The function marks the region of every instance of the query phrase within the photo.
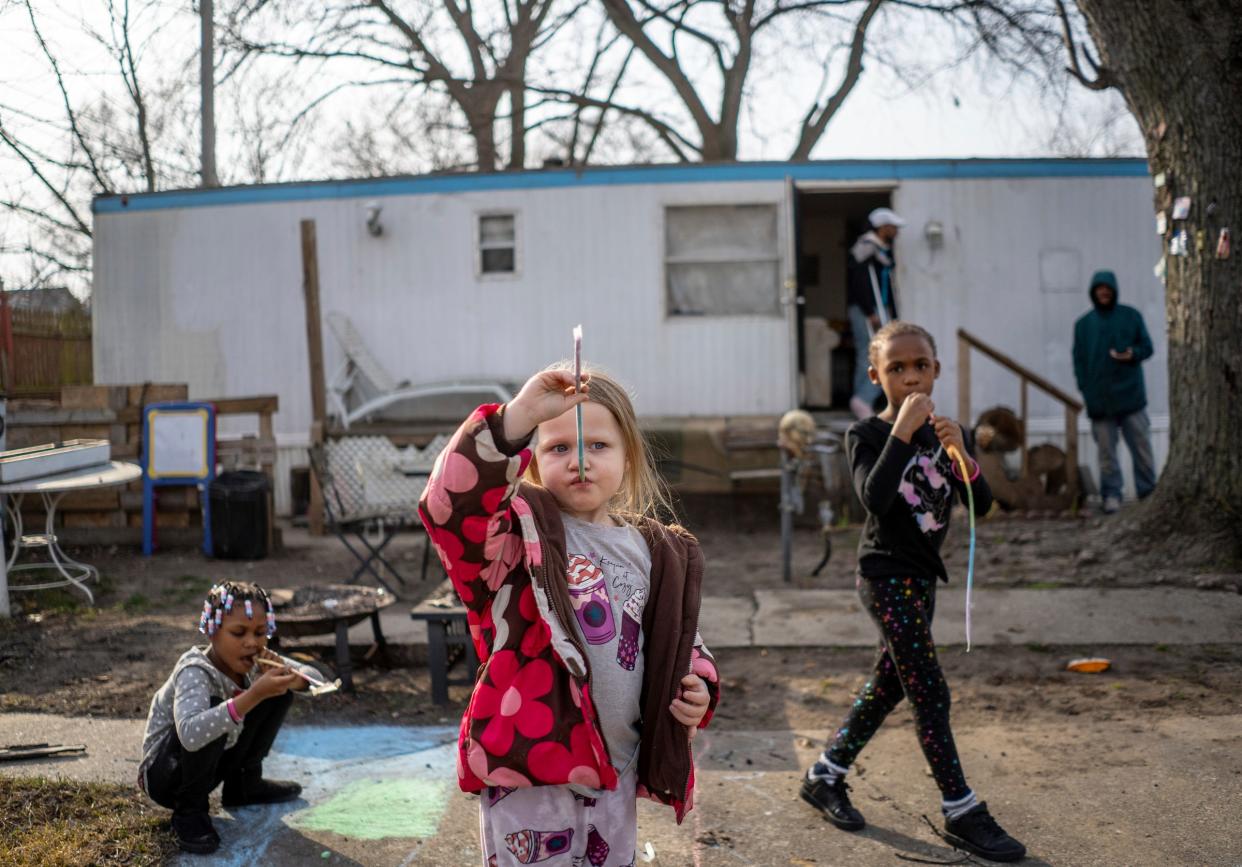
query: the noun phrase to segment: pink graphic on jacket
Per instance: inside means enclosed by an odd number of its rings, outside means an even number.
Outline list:
[[[603,867],[611,848],[594,825],[588,825],[588,833],[586,854],[588,862],[594,867]]]
[[[634,671],[639,650],[639,639],[642,617],[647,592],[639,588],[625,603],[622,614],[621,636],[617,650],[617,660],[621,667],[629,671]]]
[[[595,645],[605,644],[617,635],[604,572],[586,557],[575,555],[568,560],[567,581],[572,604],[586,641]]]
[[[560,831],[547,831],[521,830],[505,836],[506,846],[520,864],[530,864],[545,860],[570,851],[573,834],[573,829],[565,829]]]

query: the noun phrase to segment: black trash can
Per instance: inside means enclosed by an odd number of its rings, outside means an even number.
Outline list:
[[[257,471],[236,470],[222,473],[210,483],[209,492],[211,515],[211,534],[214,557],[224,559],[256,560],[266,557],[268,553],[269,523],[268,508],[270,484],[265,474]]]

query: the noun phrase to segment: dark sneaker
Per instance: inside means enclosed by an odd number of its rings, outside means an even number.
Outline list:
[[[174,813],[171,820],[171,825],[179,847],[183,851],[194,854],[212,854],[220,847],[220,838],[214,827],[208,814],[204,812],[194,813]]]
[[[826,819],[842,830],[851,831],[861,830],[865,825],[865,820],[861,814],[851,803],[847,792],[849,788],[843,777],[839,777],[835,783],[830,785],[821,779],[814,780],[804,777],[800,792],[801,799],[822,812]]]
[[[301,794],[302,788],[298,783],[258,778],[246,780],[229,780],[225,782],[222,793],[222,802],[224,806],[229,807],[286,802],[295,799]]]
[[[990,814],[985,803],[981,803],[957,819],[946,819],[946,838],[952,845],[993,861],[1010,862],[1021,860],[1026,854],[1026,848],[1004,831]]]

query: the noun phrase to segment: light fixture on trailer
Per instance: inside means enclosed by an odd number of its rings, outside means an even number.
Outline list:
[[[365,205],[367,216],[366,223],[367,231],[374,237],[379,237],[383,234],[384,228],[380,221],[380,216],[382,212],[382,208],[378,202],[370,201]]]

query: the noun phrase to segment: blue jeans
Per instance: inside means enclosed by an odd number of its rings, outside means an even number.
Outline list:
[[[881,393],[881,388],[870,381],[867,371],[870,364],[868,354],[870,339],[870,327],[867,317],[857,305],[850,305],[847,312],[855,345],[855,368],[853,382],[853,396],[859,398],[872,406]]]
[[[1097,445],[1102,497],[1121,499],[1123,478],[1117,452],[1119,433],[1124,439],[1132,458],[1136,493],[1141,500],[1153,491],[1156,481],[1149,419],[1145,409],[1127,415],[1091,420],[1092,434]]]

